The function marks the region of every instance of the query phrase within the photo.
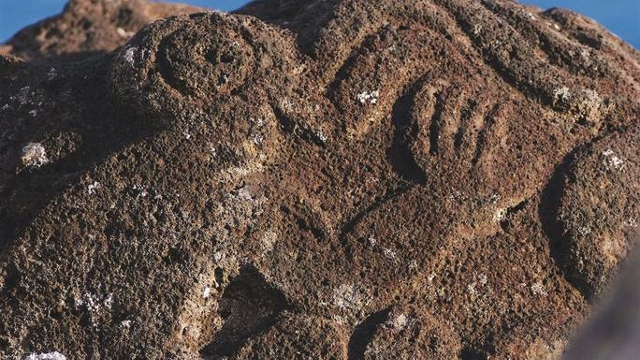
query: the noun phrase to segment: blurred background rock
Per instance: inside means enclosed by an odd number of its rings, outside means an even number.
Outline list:
[[[527,0],[521,2],[543,8],[558,7],[564,7],[581,13],[593,18],[636,48],[640,48],[640,0],[610,0],[606,1],[594,0]],[[0,42],[6,42],[15,32],[28,25],[44,18],[61,12],[67,0],[0,0]],[[249,2],[245,0],[186,0],[173,2],[180,2],[227,11],[233,10]]]
[[[636,249],[635,253],[631,255],[627,261],[612,293],[601,301],[599,310],[577,337],[567,351],[563,360],[637,360],[640,356],[640,249]]]

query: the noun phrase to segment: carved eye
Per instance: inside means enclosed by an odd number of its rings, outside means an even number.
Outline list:
[[[219,63],[222,64],[227,64],[235,62],[237,60],[233,53],[229,51],[222,52],[221,55],[219,51],[211,50],[208,54],[207,59],[213,64]]]
[[[248,44],[234,31],[226,27],[219,26],[213,29],[197,27],[181,28],[165,38],[158,47],[157,65],[164,81],[184,95],[203,97],[213,92],[218,93],[226,93],[243,84],[248,71],[252,50]]]
[[[150,25],[141,31],[126,45],[119,52],[112,66],[112,90],[118,101],[126,105],[138,114],[146,118],[166,118],[183,113],[184,108],[202,108],[213,101],[213,97],[232,93],[244,85],[249,79],[249,75],[257,74],[266,65],[257,55],[253,26],[262,26],[258,21],[237,19],[235,16],[213,13],[170,18]]]

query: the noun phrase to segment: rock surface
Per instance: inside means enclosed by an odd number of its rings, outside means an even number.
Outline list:
[[[9,40],[5,50],[28,60],[44,58],[51,62],[58,58],[63,61],[82,59],[110,51],[129,40],[141,27],[150,22],[172,15],[187,14],[205,10],[204,9],[186,5],[176,4],[153,3],[146,0],[71,0],[66,6],[61,15],[41,21],[22,30]]]
[[[142,26],[155,19],[196,9],[131,0],[74,0],[60,16],[29,27],[11,39],[0,59],[0,355],[4,359],[55,353],[70,359],[166,358],[243,359],[556,359],[599,294],[607,287],[638,232],[640,54],[589,19],[563,9],[540,10],[501,0],[370,1],[366,0],[269,0],[252,3],[232,14],[208,12],[174,16]]]

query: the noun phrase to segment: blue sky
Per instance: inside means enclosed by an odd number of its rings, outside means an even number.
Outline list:
[[[522,0],[522,2],[546,8],[557,6],[571,9],[582,13],[597,20],[611,31],[636,47],[640,50],[640,0]],[[0,41],[5,41],[14,33],[23,27],[36,21],[60,12],[67,0],[0,0]],[[182,2],[223,10],[232,10],[247,2],[242,0],[182,0]]]

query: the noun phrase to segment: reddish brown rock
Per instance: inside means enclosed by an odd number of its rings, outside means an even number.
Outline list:
[[[639,127],[623,129],[595,142],[576,153],[569,166],[569,170],[564,176],[563,184],[564,189],[558,213],[558,217],[568,241],[564,244],[567,249],[566,258],[562,259],[567,274],[588,293],[600,293],[606,288],[620,263],[627,255],[633,244],[632,240],[638,232],[640,213],[640,182],[638,181],[640,153],[640,140]]]
[[[422,309],[397,307],[392,310],[383,312],[380,316],[386,316],[386,321],[375,327],[373,335],[368,343],[366,342],[363,354],[354,354],[353,358],[363,358],[369,360],[394,359],[458,359],[463,352],[456,335],[451,331],[451,327],[440,323]],[[362,336],[363,340],[369,340]],[[356,353],[358,348],[354,346]]]
[[[146,2],[73,1],[64,13],[12,38],[12,55],[0,57],[0,157],[0,358],[57,352],[71,358],[311,358],[315,359],[450,358],[557,358],[590,307],[590,300],[609,283],[630,246],[637,220],[640,54],[590,20],[564,10],[542,11],[507,1],[436,0],[430,1],[257,1],[231,14],[211,12],[174,16],[142,26],[155,18],[191,10]],[[118,27],[136,33],[131,39],[116,36]],[[118,22],[123,9],[131,10],[124,23]]]
[[[46,58],[51,61],[56,57],[61,57],[65,60],[82,59],[94,54],[106,53],[125,43],[143,26],[148,23],[171,15],[186,14],[204,10],[204,9],[181,4],[168,4],[139,0],[70,0],[62,14],[41,21],[22,30],[16,34],[8,41],[9,49],[5,50],[15,55],[31,60]]]

